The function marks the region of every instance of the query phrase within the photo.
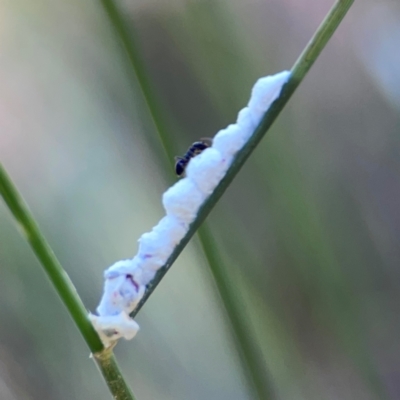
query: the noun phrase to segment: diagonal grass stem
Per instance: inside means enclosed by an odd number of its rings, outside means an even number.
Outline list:
[[[133,394],[124,380],[111,350],[107,348],[105,351],[101,341],[88,318],[88,313],[68,275],[62,267],[48,243],[41,232],[28,207],[2,165],[0,163],[0,193],[17,222],[19,229],[30,245],[47,275],[82,335],[87,344],[94,356],[96,362],[114,398],[121,400],[135,400]]]

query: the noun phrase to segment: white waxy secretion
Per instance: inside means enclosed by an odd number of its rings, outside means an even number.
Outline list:
[[[160,266],[156,268],[149,268],[147,264],[144,264],[142,268],[136,271],[134,275],[135,280],[139,280],[144,286],[144,287],[151,282],[154,278]]]
[[[124,260],[121,260],[116,262],[104,271],[104,278],[107,279],[111,278],[116,277],[124,273],[126,274],[130,274],[134,272],[138,267],[138,266],[137,262],[133,259],[128,259]]]
[[[199,208],[205,199],[206,196],[201,192],[195,183],[187,177],[180,180],[167,190],[163,195],[162,200],[167,216],[171,216],[176,218],[184,223],[189,224],[195,219]]]
[[[168,236],[170,241],[174,245],[178,244],[187,232],[189,225],[181,221],[175,217],[170,215],[165,215],[159,222],[154,228],[153,226],[153,231],[157,232],[161,235]]]
[[[90,319],[106,347],[111,346],[118,338],[132,339],[139,330],[139,325],[128,316],[135,308],[143,296],[147,285],[151,282],[159,269],[164,266],[174,249],[185,235],[203,203],[219,183],[225,174],[236,154],[246,143],[253,134],[265,113],[280,94],[282,87],[291,76],[287,70],[275,75],[259,79],[253,88],[248,106],[239,111],[237,122],[218,132],[214,139],[211,147],[207,148],[190,160],[186,168],[186,177],[178,181],[163,194],[162,201],[166,214],[152,230],[142,235],[139,240],[139,249],[137,255],[132,259],[119,261],[107,269],[104,274],[105,281],[102,299],[97,309],[98,315],[89,314]]]
[[[242,130],[237,124],[231,124],[226,128],[219,131],[216,135],[213,140],[212,147],[220,152],[222,156],[229,159],[233,157],[243,146],[246,139],[243,137]]]
[[[244,141],[246,141],[251,137],[255,130],[257,126],[257,125],[253,120],[250,111],[249,107],[245,107],[239,111],[236,124],[240,129],[240,134]]]
[[[225,159],[217,149],[211,147],[204,150],[202,153],[190,160],[189,164],[186,169],[187,178],[191,180],[203,194],[205,198],[212,192],[224,175],[228,167],[227,163],[228,161],[226,157]]]
[[[124,311],[116,315],[98,316],[89,313],[89,318],[95,328],[99,334],[101,340],[106,348],[112,345],[117,340],[121,338],[125,338],[127,340],[132,340],[139,330],[139,325],[132,319],[129,316],[125,311]]]
[[[134,280],[134,274],[138,267],[138,263],[133,263],[133,260],[123,260],[116,263],[108,269],[105,272],[104,294],[98,307],[97,311],[100,316],[116,315],[123,311],[131,312],[140,300],[144,293],[144,286]]]
[[[166,260],[173,249],[174,245],[169,236],[153,230],[143,234],[138,241],[139,245],[138,257],[145,261],[147,260],[150,261],[149,266],[151,266],[151,262],[155,265],[161,266]]]
[[[253,122],[257,125],[260,123],[262,118],[271,105],[278,97],[281,91],[282,87],[287,81],[290,75],[290,71],[284,71],[275,75],[261,78],[257,81],[252,90],[251,97],[248,106]]]

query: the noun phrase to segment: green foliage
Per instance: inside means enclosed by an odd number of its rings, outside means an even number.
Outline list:
[[[359,383],[374,399],[387,397],[363,332],[361,297],[357,280],[343,265],[343,253],[339,251],[326,216],[310,188],[310,178],[299,172],[299,164],[306,163],[307,155],[288,143],[288,130],[293,129],[293,109],[276,128],[277,135],[269,138],[268,147],[261,141],[345,15],[353,1],[338,1],[293,68],[291,79],[215,192],[204,205],[190,231],[158,275],[143,301],[141,307],[162,279],[170,286],[166,293],[171,297],[171,286],[180,291],[187,288],[190,296],[203,305],[198,310],[191,304],[185,317],[178,317],[179,330],[173,326],[173,314],[181,312],[175,302],[169,307],[170,298],[164,297],[162,303],[155,292],[153,303],[159,304],[147,314],[145,322],[161,325],[152,328],[145,325],[134,346],[135,355],[121,356],[133,375],[135,392],[142,398],[178,398],[178,390],[165,395],[165,368],[182,376],[179,388],[186,399],[198,382],[209,382],[198,397],[233,398],[248,395],[260,398],[311,399],[328,398],[329,385],[317,366],[321,353],[333,362],[329,373],[342,379],[341,365],[357,372]],[[134,239],[158,219],[159,208],[151,202],[172,180],[168,164],[179,149],[211,130],[227,124],[245,99],[244,93],[260,68],[260,55],[253,57],[244,32],[235,32],[239,25],[221,3],[188,3],[184,16],[158,14],[156,24],[152,18],[135,21],[135,30],[111,0],[101,0],[122,54],[113,48],[112,35],[102,32],[113,61],[103,67],[112,74],[117,94],[105,89],[104,99],[113,98],[113,105],[122,115],[105,114],[86,108],[85,118],[98,119],[99,123],[90,127],[88,136],[77,136],[76,144],[102,147],[111,155],[116,147],[114,158],[87,159],[87,164],[93,163],[98,166],[85,183],[105,178],[108,186],[92,186],[91,190],[96,200],[76,201],[75,207],[82,207],[81,217],[88,217],[93,208],[112,209],[108,222],[114,224],[114,234],[101,233],[98,241],[82,246],[82,252],[91,247],[98,256],[81,259],[79,253],[71,255],[67,249],[79,246],[80,228],[71,229],[70,237],[56,242],[65,264],[79,265],[79,269],[67,268],[81,292],[94,307],[101,287],[99,265],[105,266],[127,251],[130,256]],[[87,321],[85,308],[6,174],[2,170],[0,190],[4,198],[92,351],[98,353],[95,358],[115,398],[133,399],[133,395],[118,369],[111,352],[101,353],[101,344]],[[146,31],[143,20],[153,28],[161,27],[163,40],[175,42],[169,55],[178,65],[179,79],[192,85],[199,97],[206,100],[201,106],[197,98],[171,99],[175,94],[174,79],[161,79],[157,60],[152,64],[147,42],[138,34]],[[187,325],[196,323],[201,319],[206,321],[195,326],[200,329],[207,325],[213,338],[220,335],[222,344],[231,352],[227,359],[226,375],[217,367],[205,361],[193,381],[184,352],[196,337]],[[184,277],[184,271],[163,278],[195,232],[199,232],[200,245],[185,261],[186,270],[205,259],[210,268],[210,276],[198,271],[200,284]],[[184,107],[196,103],[192,125],[196,133],[183,137],[188,125]],[[346,245],[352,265],[364,262],[354,246]],[[150,116],[141,127],[131,115],[135,107]],[[82,190],[76,178],[67,189],[81,200]],[[102,123],[103,119],[115,129],[117,146]],[[91,228],[94,237],[108,228],[107,222],[99,230],[93,218]],[[234,382],[243,370],[248,378],[248,387]],[[217,211],[208,225],[198,229],[215,206]],[[48,309],[53,321],[59,319],[59,311],[51,305]],[[204,355],[204,341],[195,356],[188,356],[189,362]],[[369,242],[349,236],[348,241],[354,244]],[[98,279],[96,290],[85,292],[94,280]],[[159,368],[152,362],[163,358],[168,361]],[[254,150],[254,156],[245,170],[240,170]],[[349,226],[359,234],[358,221]],[[77,156],[74,166],[84,171]],[[87,266],[88,280],[80,276]],[[73,342],[64,347],[81,349]],[[66,225],[71,222],[67,217],[59,221]],[[101,250],[109,242],[110,253]],[[229,186],[230,191],[224,199],[220,198]],[[125,165],[112,172],[118,162]],[[98,80],[91,89],[102,87]],[[114,239],[121,229],[126,234]],[[206,295],[196,293],[198,285]],[[20,261],[22,274],[26,262]],[[55,335],[63,333],[54,326]],[[351,389],[341,398],[348,398]],[[116,73],[114,65],[122,66]],[[68,389],[63,395],[69,399]]]

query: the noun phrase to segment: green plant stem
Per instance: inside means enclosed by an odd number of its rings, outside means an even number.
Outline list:
[[[154,91],[146,73],[146,69],[139,55],[138,47],[125,22],[123,17],[114,0],[100,0],[106,13],[108,18],[112,25],[122,45],[130,64],[139,83],[139,86],[151,118],[157,132],[165,132],[164,114],[162,109],[154,97]],[[161,140],[162,145],[166,154],[173,154],[173,149],[169,141],[165,140]]]
[[[261,352],[252,334],[252,329],[246,316],[246,313],[240,301],[238,301],[233,288],[226,275],[226,271],[221,266],[223,262],[219,255],[219,252],[215,245],[211,231],[205,223],[198,230],[199,239],[220,295],[231,325],[243,365],[248,378],[253,384],[253,389],[257,397],[261,400],[266,400],[275,398],[272,391],[272,386],[265,371],[266,366]]]
[[[114,355],[111,349],[106,349],[101,352],[93,354],[93,357],[111,392],[115,400],[136,400],[130,388],[126,383],[120,371]]]
[[[189,241],[219,200],[243,165],[247,159],[265,135],[288,101],[304,78],[335,31],[351,6],[355,0],[338,0],[334,5],[292,68],[290,77],[288,81],[284,86],[278,98],[267,111],[259,125],[252,136],[246,144],[238,153],[235,159],[222,180],[200,209],[195,220],[191,225],[186,235],[176,247],[164,266],[158,271],[154,279],[148,286],[145,294],[134,311],[130,315],[133,317],[137,314]]]
[[[8,175],[0,163],[0,193],[17,222],[19,228],[22,234],[29,243],[54,287],[70,314],[90,349],[92,353],[97,355],[95,359],[115,399],[134,400],[134,398],[124,381],[110,349],[105,350],[103,345],[97,333],[89,320],[87,311],[69,277],[54,254],[50,246],[42,234],[29,209]],[[113,377],[119,377],[115,380]]]
[[[18,192],[2,165],[0,165],[0,192],[4,200],[17,221],[20,230],[30,244],[33,250],[43,267],[46,273],[69,312],[75,323],[87,342],[91,351],[96,352],[101,351],[103,347],[102,343],[87,316],[87,312],[74,286],[69,277],[62,267],[43,235],[41,233],[26,204]]]

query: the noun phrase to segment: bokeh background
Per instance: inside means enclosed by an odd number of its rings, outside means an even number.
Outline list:
[[[357,0],[335,35],[269,133],[207,220],[229,286],[235,293],[242,321],[263,363],[260,369],[272,391],[271,399],[400,399],[400,156],[400,4],[394,0]],[[55,252],[72,279],[89,310],[94,310],[101,296],[103,270],[117,260],[135,255],[138,237],[162,217],[161,194],[169,186],[171,177],[152,121],[126,54],[100,1],[0,0],[0,157],[33,212]],[[235,120],[238,111],[245,105],[256,78],[290,68],[332,4],[332,0],[146,0],[124,0],[118,3],[137,46],[170,135],[170,144],[179,156],[194,140],[212,135]],[[142,329],[133,342],[120,341],[115,352],[138,400],[255,399],[235,343],[234,334],[200,246],[194,238],[136,318]],[[71,399],[111,399],[106,387],[89,356],[88,349],[2,202],[0,206],[0,400]]]

